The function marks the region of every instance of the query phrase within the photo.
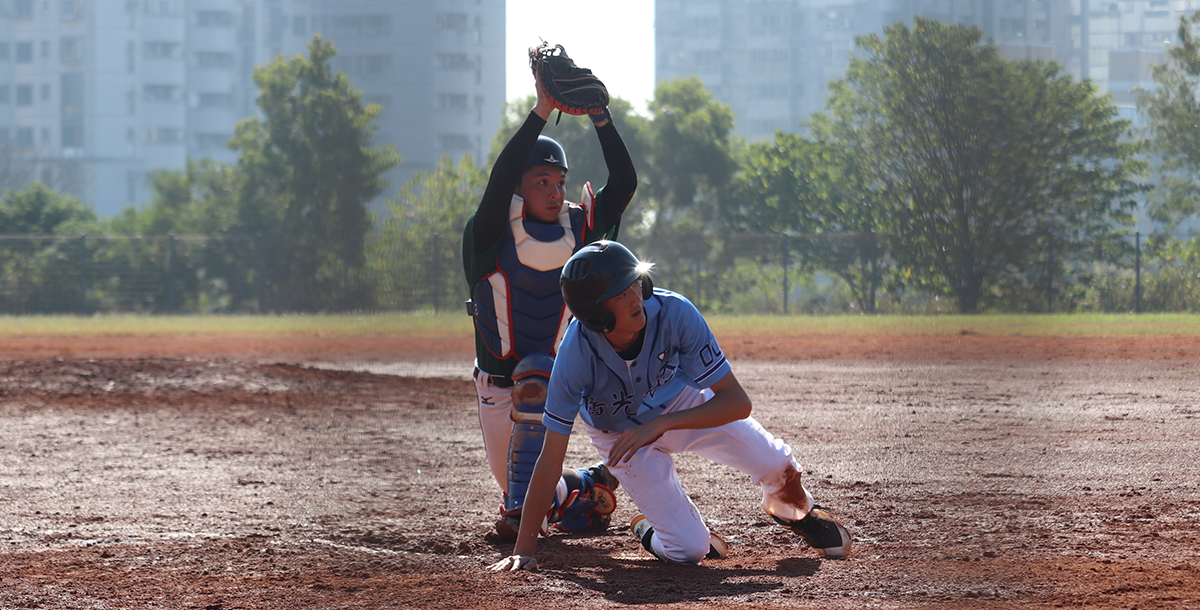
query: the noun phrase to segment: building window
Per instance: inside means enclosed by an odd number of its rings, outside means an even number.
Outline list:
[[[62,0],[62,14],[61,19],[64,21],[74,21],[83,20],[83,16],[84,0]]]
[[[19,20],[33,20],[33,14],[34,0],[13,0],[13,18]]]
[[[127,50],[126,54],[127,62],[127,73],[134,74],[136,67],[136,43],[130,40],[127,44]]]
[[[198,52],[196,55],[196,66],[200,68],[211,68],[230,69],[234,67],[234,57],[232,53],[209,52]]]
[[[28,107],[33,105],[33,85],[17,85],[15,90],[16,94],[16,105],[19,107]]]
[[[43,84],[40,88],[40,97],[41,101],[49,101],[51,97],[51,87],[47,84]]]
[[[198,105],[202,108],[228,108],[232,107],[233,103],[232,95],[228,93],[200,93],[198,97]]]
[[[158,16],[174,16],[179,14],[174,0],[146,0],[144,7],[146,14]]]
[[[438,138],[439,149],[443,151],[461,151],[469,149],[471,145],[470,139],[467,135],[459,134],[440,134]]]
[[[16,142],[17,146],[28,149],[32,149],[34,145],[34,132],[32,128],[24,127],[16,129]]]
[[[466,54],[437,54],[435,60],[437,68],[445,70],[466,70],[470,69],[474,66]]]
[[[8,85],[0,85],[0,104],[6,105],[11,103],[10,98],[10,90]]]
[[[179,95],[179,87],[171,85],[145,85],[143,91],[143,99],[147,102],[173,102],[178,101]]]
[[[40,129],[41,144],[45,145],[49,145],[52,137],[52,132],[50,128],[44,127]]]
[[[8,42],[0,42],[0,60],[6,61],[10,59],[10,47]]]
[[[459,31],[466,30],[468,25],[468,16],[464,13],[440,13],[435,16],[435,23],[437,28],[441,30],[457,30]]]
[[[181,130],[176,128],[163,128],[147,128],[145,131],[145,142],[148,144],[178,144],[181,140]]]
[[[229,28],[233,27],[235,22],[233,13],[222,11],[197,11],[196,16],[196,25],[202,27],[214,27]]]
[[[334,16],[325,20],[325,28],[335,35],[347,36],[384,37],[391,35],[392,25],[390,15],[345,15],[341,16]]]
[[[16,62],[24,64],[33,63],[33,42],[18,42],[16,45]]]
[[[438,107],[442,110],[448,110],[465,111],[468,107],[468,96],[464,94],[438,94]]]
[[[49,58],[51,54],[50,52],[51,48],[51,43],[48,41],[42,41],[40,47],[41,45],[41,58]]]
[[[182,47],[181,43],[167,42],[146,42],[144,45],[144,53],[147,59],[174,59],[179,57],[179,53]]]
[[[127,114],[130,116],[136,115],[136,91],[135,86],[131,85],[127,88],[126,97]]]
[[[61,39],[60,59],[62,63],[67,65],[84,63],[84,39],[77,37],[65,38]]]
[[[197,133],[195,136],[195,143],[198,148],[205,149],[217,149],[224,148],[233,137],[229,134],[205,133]]]
[[[304,37],[307,33],[307,18],[304,16],[293,16],[292,21],[292,25],[293,35],[297,37]]]

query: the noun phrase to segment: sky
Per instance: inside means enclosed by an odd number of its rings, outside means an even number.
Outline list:
[[[534,93],[533,77],[528,64],[528,48],[539,44],[542,40],[563,46],[569,55],[578,65],[588,68],[605,83],[611,96],[626,99],[639,111],[645,112],[645,101],[653,96],[654,83],[654,0],[624,0],[536,2],[532,0],[508,0],[506,4],[506,99],[520,98]]]

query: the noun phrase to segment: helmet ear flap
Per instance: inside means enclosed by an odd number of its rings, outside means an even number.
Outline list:
[[[606,310],[602,310],[595,315],[582,320],[581,323],[593,330],[602,334],[607,334],[615,328],[615,314]]]
[[[641,295],[643,301],[648,300],[653,296],[653,283],[648,273],[640,277],[641,287]]]

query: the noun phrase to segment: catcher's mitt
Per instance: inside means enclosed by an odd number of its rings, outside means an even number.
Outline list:
[[[554,107],[562,113],[574,115],[603,114],[609,102],[609,95],[605,86],[589,69],[579,67],[570,59],[562,45],[552,45],[544,42],[540,45],[529,49],[530,65],[535,76],[550,98]]]

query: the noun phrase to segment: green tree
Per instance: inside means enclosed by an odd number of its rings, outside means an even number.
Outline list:
[[[329,65],[336,52],[334,45],[316,34],[308,46],[309,57],[279,58],[254,70],[254,80],[259,89],[258,104],[264,119],[250,118],[238,124],[230,147],[239,152],[237,204],[239,230],[251,233],[261,232],[270,238],[266,268],[271,309],[320,310],[345,309],[363,305],[370,297],[349,285],[351,274],[365,265],[364,242],[373,224],[366,205],[386,189],[385,173],[402,161],[392,147],[371,148],[370,139],[381,107],[364,105],[362,93],[351,85],[345,73],[333,71]]]
[[[996,45],[982,42],[983,33],[976,27],[952,26],[916,17],[911,28],[900,22],[885,29],[884,36],[860,37],[845,79],[832,84],[827,115],[815,117],[813,127],[820,139],[844,142],[870,185],[882,193],[886,211],[885,227],[893,236],[892,251],[913,284],[953,294],[960,312],[976,312],[993,294],[991,290],[1017,284],[1052,250],[1058,260],[1090,256],[1098,249],[1125,243],[1119,239],[1139,188],[1133,180],[1142,165],[1134,158],[1138,147],[1126,139],[1129,122],[1117,119],[1116,108],[1088,82],[1073,82],[1057,64],[1031,61],[1011,62],[1000,57]]]
[[[388,207],[390,214],[377,234],[370,240],[368,272],[379,282],[376,291],[379,306],[389,309],[405,309],[458,307],[467,296],[461,273],[462,265],[460,245],[463,228],[469,216],[474,213],[487,182],[487,173],[475,164],[471,155],[465,155],[457,165],[449,156],[443,157],[434,170],[416,173],[404,184]]]
[[[1181,43],[1168,49],[1168,62],[1152,66],[1152,75],[1155,85],[1152,90],[1139,89],[1136,99],[1139,111],[1147,118],[1148,150],[1158,158],[1155,168],[1157,187],[1152,193],[1149,209],[1151,218],[1164,224],[1168,232],[1173,232],[1183,222],[1200,214],[1200,135],[1196,128],[1200,123],[1200,41],[1194,32],[1200,22],[1200,12],[1181,17],[1177,32]]]
[[[880,278],[882,251],[876,237],[880,222],[879,194],[863,183],[865,171],[856,165],[857,159],[836,142],[816,141],[797,134],[779,131],[773,141],[756,143],[747,148],[728,206],[731,224],[735,231],[748,233],[759,239],[763,234],[778,234],[798,256],[801,269],[826,271],[844,279],[861,311],[875,312],[876,288]]]
[[[73,197],[53,192],[38,181],[23,191],[7,191],[0,203],[0,233],[13,234],[33,234],[40,235],[82,233],[96,230],[96,213]]]
[[[151,201],[143,210],[128,206],[111,221],[114,233],[157,235],[175,234],[186,235],[211,235],[229,231],[236,226],[236,173],[234,167],[208,159],[188,160],[183,170],[157,170],[150,173]]]

